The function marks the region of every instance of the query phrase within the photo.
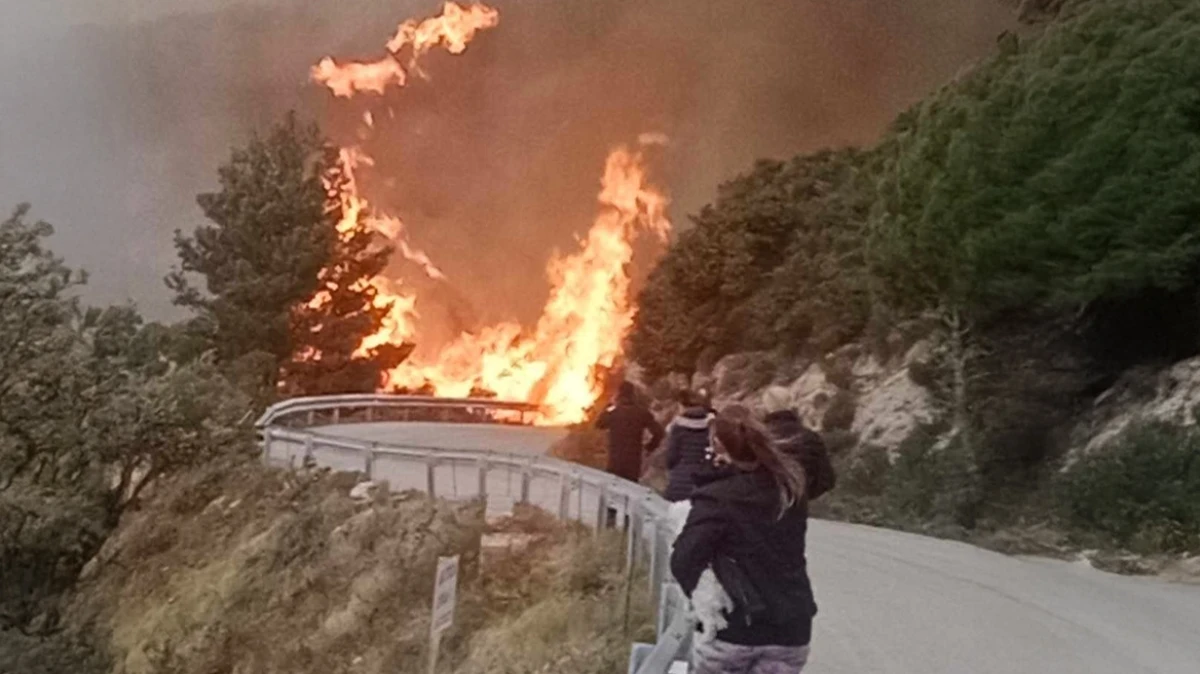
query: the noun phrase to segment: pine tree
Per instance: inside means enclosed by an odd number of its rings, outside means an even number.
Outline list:
[[[292,114],[263,137],[255,137],[219,169],[220,191],[200,195],[197,201],[211,224],[197,228],[191,237],[176,232],[176,245],[182,265],[166,279],[178,303],[196,313],[186,332],[193,337],[203,336],[225,370],[255,383],[259,394],[281,390],[289,394],[370,391],[379,386],[381,370],[395,366],[408,352],[393,347],[355,355],[363,338],[377,330],[388,305],[375,306],[375,293],[367,281],[383,270],[391,253],[361,221],[340,235],[336,226],[341,216],[339,192],[345,185],[336,150],[323,140],[316,128],[301,126]],[[202,275],[207,293],[192,285],[187,274]]]

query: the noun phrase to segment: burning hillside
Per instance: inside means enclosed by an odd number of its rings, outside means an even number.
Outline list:
[[[406,362],[386,374],[385,390],[426,389],[438,395],[461,397],[483,390],[503,399],[533,401],[543,406],[542,423],[560,424],[580,421],[601,393],[600,373],[616,364],[632,317],[629,270],[637,238],[645,234],[665,242],[671,227],[666,215],[669,199],[647,181],[645,150],[667,142],[660,134],[643,134],[634,145],[620,145],[611,151],[603,168],[596,218],[574,252],[554,256],[545,267],[551,289],[540,317],[532,327],[509,320],[461,333],[447,343],[415,351]],[[448,1],[438,16],[422,21],[401,22],[381,59],[364,62],[341,62],[328,56],[312,68],[312,77],[340,99],[380,95],[405,86],[412,76],[424,77],[419,59],[437,46],[459,55],[479,32],[498,26],[500,16],[495,9],[477,4],[464,7]],[[362,225],[392,242],[398,254],[433,281],[450,283],[431,257],[411,244],[401,218],[373,206],[356,175],[374,167],[374,159],[362,148],[382,121],[368,111],[362,113],[358,136],[364,143],[345,147],[340,154],[345,179],[340,187],[341,232],[347,233]],[[363,341],[360,353],[385,344],[420,344],[422,323],[416,285],[390,275],[371,279],[378,306],[390,308],[380,330]],[[328,299],[324,290],[311,301],[318,305]],[[397,123],[395,110],[390,107],[386,123]]]

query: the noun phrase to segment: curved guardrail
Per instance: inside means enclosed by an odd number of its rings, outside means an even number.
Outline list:
[[[317,413],[329,412],[333,424],[338,424],[345,413],[361,413],[365,421],[384,420],[376,418],[381,410],[462,412],[476,416],[481,420],[504,420],[504,413],[511,415],[516,423],[525,423],[528,415],[536,414],[540,409],[537,404],[473,398],[459,399],[409,395],[369,394],[342,394],[288,399],[271,405],[256,421],[256,426],[261,429],[301,414],[305,416],[305,425],[314,426]]]
[[[328,425],[313,429],[317,422],[375,421],[380,410],[390,410],[408,421],[414,412],[425,421],[431,411],[446,413],[438,420],[502,423],[513,414],[518,422],[539,409],[536,405],[481,399],[451,399],[375,394],[359,394],[290,399],[271,406],[256,422],[261,437],[263,460],[270,465],[295,468],[306,464],[362,473],[370,480],[387,481],[392,488],[418,490],[433,498],[485,498],[490,511],[507,511],[517,503],[537,505],[565,520],[574,519],[598,530],[608,526],[610,510],[627,523],[625,569],[643,561],[648,565],[650,589],[657,607],[658,645],[634,650],[629,671],[641,674],[664,674],[688,641],[692,620],[683,599],[668,570],[671,541],[667,502],[651,489],[592,468],[544,456],[446,447],[412,446],[339,437],[329,431]],[[306,428],[294,428],[298,415]]]

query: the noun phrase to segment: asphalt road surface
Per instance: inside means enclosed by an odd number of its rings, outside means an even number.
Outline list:
[[[470,449],[502,452],[544,454],[554,442],[566,435],[566,430],[559,428],[543,428],[517,425],[503,426],[484,424],[463,424],[420,422],[381,422],[373,423],[348,424],[312,429],[324,434],[418,448],[429,447],[444,449]]]
[[[815,629],[811,664],[805,674],[895,673],[998,674],[1069,674],[1200,674],[1200,586],[1176,585],[1152,579],[1118,576],[1097,571],[1082,563],[1008,557],[963,544],[855,525],[818,521],[812,523],[809,539],[810,571],[820,607]]]
[[[808,674],[1200,674],[1200,587],[1103,573],[1080,563],[1009,557],[962,544],[855,525],[813,521],[809,537],[810,570],[820,607]],[[437,424],[362,424],[336,427],[337,435],[413,446],[544,452],[563,431],[545,429]],[[437,478],[449,491],[456,474]],[[581,501],[578,513],[585,514],[589,508]],[[549,484],[547,499],[558,493]]]

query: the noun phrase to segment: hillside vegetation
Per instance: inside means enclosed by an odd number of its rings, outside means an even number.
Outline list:
[[[86,638],[63,643],[62,609],[83,567],[158,484],[213,464],[254,455],[252,419],[278,395],[374,390],[382,370],[404,358],[407,350],[388,347],[365,354],[356,353],[363,336],[376,331],[387,306],[376,306],[371,290],[355,281],[381,271],[391,251],[361,225],[337,231],[339,189],[344,182],[344,166],[318,132],[289,117],[235,152],[219,172],[219,190],[198,196],[199,204],[212,223],[176,237],[181,266],[166,282],[190,317],[173,325],[147,322],[133,306],[87,307],[78,297],[87,274],[70,268],[48,247],[53,227],[31,218],[29,205],[18,206],[0,225],[0,579],[0,671],[85,671],[85,661],[104,662]]]
[[[1071,521],[1088,531],[1114,533],[1114,516],[1174,531],[1159,546],[1194,549],[1200,538],[1200,493],[1179,497],[1187,507],[1145,507],[1079,517],[1102,497],[1078,485],[1101,483],[1080,474],[1109,469],[1090,461],[1072,465],[1071,489],[1059,484],[1068,431],[1096,397],[1132,367],[1157,367],[1200,353],[1200,93],[1200,3],[1184,0],[1025,3],[1031,16],[1061,15],[1023,35],[1002,35],[994,55],[902,114],[875,147],[821,152],[784,161],[763,162],[722,187],[715,202],[701,211],[652,274],[642,294],[630,354],[652,379],[709,372],[728,354],[763,352],[758,361],[775,364],[756,385],[792,376],[786,363],[820,361],[852,406],[854,390],[848,367],[829,369],[828,356],[849,344],[888,364],[918,339],[937,345],[908,371],[938,407],[936,418],[880,463],[858,451],[844,459],[862,479],[849,482],[903,511],[888,522],[942,519],[970,531],[990,520],[1046,514],[1065,498]],[[1132,432],[1125,443],[1162,443],[1156,453],[1124,453],[1125,481],[1104,481],[1104,498],[1156,500],[1150,481],[1166,466],[1196,465],[1194,442]],[[856,439],[838,436],[834,444],[854,446]]]

